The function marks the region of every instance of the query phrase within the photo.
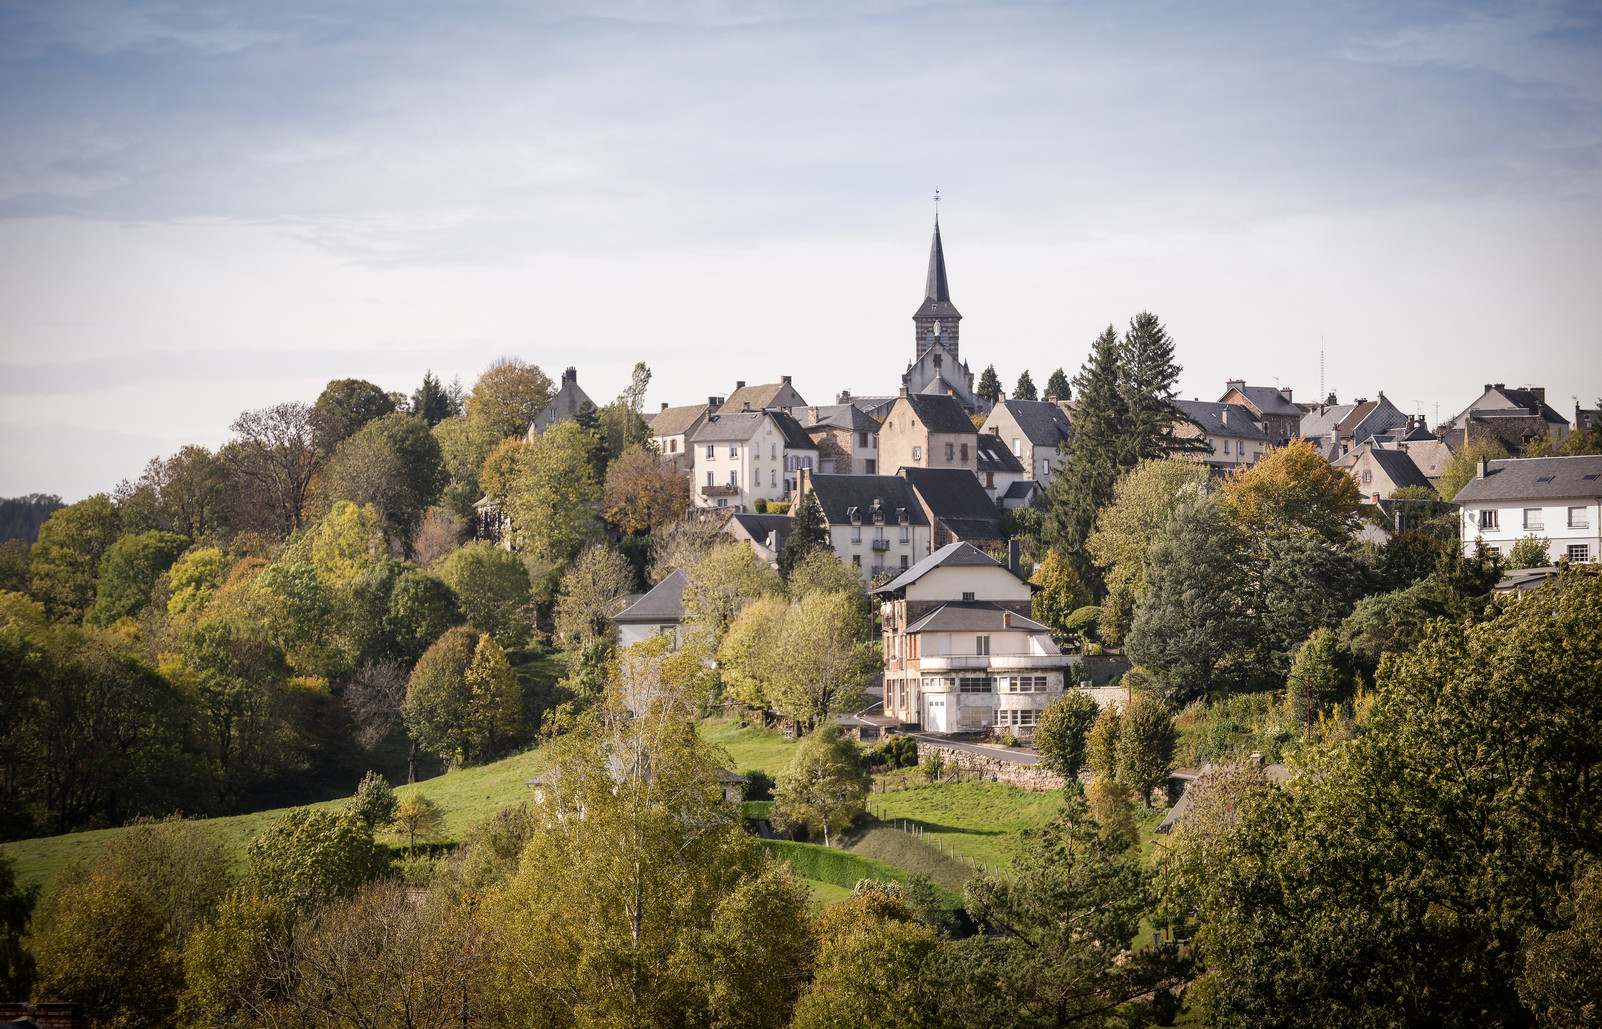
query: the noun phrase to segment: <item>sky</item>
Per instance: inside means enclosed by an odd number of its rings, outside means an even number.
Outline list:
[[[356,377],[410,393],[427,370],[469,386],[496,357],[517,354],[556,377],[570,364],[598,404],[617,396],[637,360],[653,369],[649,405],[686,403],[787,374],[810,403],[894,391],[913,352],[911,315],[921,299],[936,189],[953,301],[962,313],[962,354],[976,372],[993,363],[1005,384],[1080,366],[1098,332],[1150,309],[1176,338],[1183,396],[1217,400],[1229,378],[1352,399],[1385,393],[1405,411],[1450,418],[1491,382],[1542,385],[1560,413],[1602,397],[1602,3],[760,2],[415,3],[404,0],[0,3],[0,496],[46,491],[71,501],[105,490],[187,443],[223,444],[238,413],[284,400],[312,401],[330,378]]]

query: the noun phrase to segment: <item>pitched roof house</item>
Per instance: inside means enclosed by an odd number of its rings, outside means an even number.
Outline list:
[[[882,574],[903,571],[931,552],[931,522],[906,478],[893,475],[804,474],[796,502],[803,502],[809,493],[817,499],[834,553],[842,562],[853,567],[869,583]]]
[[[735,539],[747,542],[758,556],[771,565],[777,562],[779,556],[791,531],[792,519],[791,515],[739,512],[729,517],[724,523],[722,531]]]
[[[1271,445],[1281,445],[1299,435],[1303,409],[1292,401],[1292,389],[1261,386],[1247,386],[1244,380],[1228,380],[1225,394],[1219,398],[1220,403],[1241,405],[1247,409],[1261,425]]]
[[[807,407],[806,402],[793,387],[791,375],[783,375],[779,382],[747,386],[743,380],[737,382],[735,390],[729,395],[723,406],[736,411],[748,408],[755,410],[774,408],[792,412],[797,409]]]
[[[1028,476],[1047,488],[1066,455],[1072,431],[1068,416],[1060,405],[1051,401],[1005,400],[993,407],[980,430],[999,438],[1021,462]]]
[[[880,471],[888,471],[905,467],[960,468],[972,473],[976,471],[976,442],[977,430],[962,404],[952,396],[905,393],[900,396],[887,414],[879,434]]]
[[[689,439],[721,405],[721,398],[709,397],[707,404],[670,407],[665,402],[660,410],[646,419],[659,453],[664,460],[672,462],[678,470],[688,473],[694,470],[694,456]]]
[[[1372,440],[1362,444],[1334,463],[1336,467],[1346,470],[1357,482],[1361,493],[1366,497],[1391,498],[1398,489],[1409,487],[1432,488],[1429,479],[1417,466],[1407,452]]]
[[[957,541],[966,541],[984,546],[1005,542],[998,507],[973,473],[959,468],[929,468],[903,467],[898,472],[909,483],[933,529],[933,546],[938,548]]]
[[[1177,456],[1205,464],[1216,474],[1222,475],[1240,467],[1252,467],[1272,443],[1250,409],[1242,405],[1229,403],[1214,403],[1174,399],[1173,404],[1190,421],[1178,423],[1174,433],[1181,438],[1202,438],[1208,445],[1208,449],[1201,452],[1182,452]]]
[[[1549,539],[1548,562],[1561,558],[1590,563],[1602,557],[1602,455],[1481,461],[1477,474],[1451,499],[1460,506],[1461,536],[1466,557],[1472,555],[1476,544],[1482,543],[1505,556],[1520,539],[1530,535]]]
[[[1348,453],[1354,445],[1365,442],[1372,437],[1380,437],[1393,430],[1411,425],[1409,417],[1394,405],[1381,390],[1377,400],[1360,399],[1351,404],[1343,405],[1333,404],[1319,405],[1302,419],[1301,434],[1332,461]]]
[[[596,406],[578,384],[576,368],[568,366],[563,373],[560,389],[534,419],[528,432],[528,439],[531,440],[546,429],[560,421],[574,418],[587,405],[592,408]]]
[[[681,569],[673,572],[627,608],[611,618],[619,633],[618,646],[625,647],[659,634],[670,633],[676,636],[685,616],[683,597],[689,581],[687,573]]]
[[[795,488],[799,469],[816,469],[817,447],[793,416],[777,409],[737,411],[727,405],[711,416],[691,435],[691,445],[695,448],[696,480],[692,497],[696,507],[731,507],[748,512],[758,498],[774,501],[787,499]]]
[[[976,438],[976,470],[982,486],[999,508],[1009,508],[1019,506],[1040,489],[1039,484],[1028,475],[1023,464],[1001,437],[989,432],[980,432]]]
[[[879,422],[853,403],[810,407],[795,413],[818,447],[820,474],[875,474],[879,472],[878,446]]]
[[[1521,455],[1533,439],[1552,434],[1562,439],[1571,430],[1568,421],[1546,403],[1544,387],[1529,386],[1517,389],[1511,388],[1502,383],[1484,384],[1482,395],[1447,423],[1445,438],[1455,445],[1460,445],[1465,436],[1490,436],[1500,440],[1513,455]]]

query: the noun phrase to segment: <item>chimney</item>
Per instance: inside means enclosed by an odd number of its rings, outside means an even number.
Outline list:
[[[1283,398],[1288,402],[1292,402],[1293,389],[1289,387],[1281,387],[1279,391]]]
[[[661,410],[667,410],[669,406],[668,402],[661,402]]]
[[[1371,494],[1371,503],[1377,507],[1380,505],[1380,494],[1376,493]]]
[[[568,382],[576,384],[577,376],[576,367],[570,366],[565,369],[563,376],[564,382]]]
[[[1383,399],[1385,395],[1383,390],[1379,390],[1377,396]]]
[[[908,395],[908,386],[904,383],[899,387],[898,398],[906,398]]]
[[[818,421],[818,409],[816,405],[811,405],[808,409],[811,424],[816,425]]]
[[[1545,399],[1545,391],[1544,387],[1531,386],[1527,388],[1530,393],[1534,395],[1538,402],[1544,403]]]
[[[736,387],[737,389],[741,389],[745,388],[746,384],[745,380],[737,380]]]
[[[1488,460],[1483,454],[1479,459],[1477,468],[1476,477],[1480,479],[1485,478],[1488,472]]]
[[[715,396],[709,396],[707,405],[709,410],[709,414],[716,413],[721,406],[722,402],[722,398]]]
[[[1245,385],[1245,380],[1226,380],[1226,389],[1232,389],[1243,390]]]
[[[781,383],[785,385],[791,385],[792,381],[792,376],[788,375],[781,375]]]
[[[1494,389],[1501,390],[1506,388],[1505,383],[1499,383],[1494,383]]]
[[[1019,575],[1020,557],[1020,548],[1019,541],[1015,538],[1008,540],[1008,568],[1015,575]]]
[[[1493,384],[1489,383],[1485,383],[1483,386],[1483,392],[1490,392],[1493,388]]]

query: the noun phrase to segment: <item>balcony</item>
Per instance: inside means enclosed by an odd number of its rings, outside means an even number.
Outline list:
[[[875,551],[889,551],[891,544],[890,540],[883,539],[876,539],[872,541],[872,549]]]
[[[1008,671],[1053,669],[1065,667],[1069,662],[1069,655],[959,655],[923,656],[919,662],[920,671],[930,673],[949,671],[978,670]]]
[[[710,485],[701,487],[701,495],[707,497],[733,497],[739,495],[740,486],[732,484],[724,484],[722,485]]]

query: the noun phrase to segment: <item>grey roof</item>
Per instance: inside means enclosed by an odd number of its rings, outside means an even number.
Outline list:
[[[786,412],[778,410],[767,411],[783,434],[786,448],[792,450],[816,450],[817,446],[815,442],[796,418]]]
[[[1337,435],[1340,424],[1357,408],[1357,404],[1325,406],[1322,411],[1316,409],[1307,413],[1303,418],[1300,428],[1301,435],[1309,439]]]
[[[877,433],[881,427],[880,423],[855,403],[811,407],[805,410],[801,418],[802,424],[807,427],[825,426]]]
[[[1263,415],[1282,415],[1300,418],[1304,413],[1301,407],[1289,399],[1279,390],[1273,387],[1240,385],[1230,387],[1226,390],[1225,397],[1231,390],[1239,392],[1256,412]]]
[[[713,442],[744,441],[753,438],[759,430],[764,417],[771,417],[783,435],[786,448],[792,450],[816,450],[816,444],[796,419],[780,410],[752,410],[713,414],[691,437],[691,442]]]
[[[1022,474],[1024,470],[1020,460],[1000,438],[990,433],[981,432],[978,436],[976,449],[977,467],[980,472],[993,472]]]
[[[999,406],[1006,409],[1016,422],[1023,433],[1035,446],[1062,446],[1070,439],[1072,430],[1067,415],[1055,401],[1004,400]]]
[[[986,566],[1005,567],[969,543],[958,541],[942,547],[915,564],[888,583],[872,591],[877,594],[891,592],[906,587],[936,568],[950,566]]]
[[[1261,427],[1255,422],[1253,413],[1243,405],[1181,400],[1176,399],[1171,403],[1188,418],[1197,424],[1205,434],[1250,439],[1268,443],[1268,437]]]
[[[938,394],[910,393],[904,398],[911,407],[915,416],[930,432],[949,433],[978,433],[966,410],[956,398],[942,392]]]
[[[1404,441],[1402,448],[1413,460],[1415,465],[1428,477],[1437,478],[1443,473],[1445,466],[1451,459],[1451,450],[1445,442],[1433,439],[1416,441]]]
[[[1361,402],[1339,425],[1341,435],[1360,441],[1408,424],[1408,417],[1381,393],[1378,400]]]
[[[1007,490],[1001,495],[1001,499],[1012,500],[1027,500],[1032,493],[1041,489],[1040,484],[1034,480],[1016,480],[1008,486]]]
[[[892,475],[864,475],[814,474],[807,477],[809,489],[816,497],[826,520],[832,525],[851,524],[850,509],[856,508],[862,521],[869,524],[875,522],[872,512],[876,502],[883,507],[887,524],[898,524],[897,510],[904,510],[908,525],[929,525],[928,521],[909,483],[901,477]]]
[[[1574,456],[1499,460],[1489,461],[1485,477],[1471,479],[1452,500],[1460,505],[1471,502],[1499,500],[1527,500],[1585,498],[1602,498],[1602,456]]]
[[[777,533],[776,543],[778,548],[782,549],[791,531],[794,519],[789,515],[758,513],[734,513],[727,524],[738,523],[745,532],[753,539],[765,543],[770,533]]]
[[[653,435],[660,436],[680,435],[694,428],[698,420],[706,415],[709,406],[704,404],[680,407],[671,407],[659,410],[648,422]]]
[[[683,597],[689,581],[687,573],[681,569],[673,572],[632,605],[612,618],[615,623],[649,623],[682,621],[684,614]]]
[[[1489,387],[1473,404],[1454,419],[1454,423],[1460,421],[1464,415],[1473,414],[1481,418],[1504,416],[1512,417],[1531,416],[1553,424],[1559,423],[1568,424],[1568,420],[1545,403],[1544,396],[1530,389],[1516,389],[1498,385]],[[1507,408],[1480,406],[1492,394],[1498,394],[1513,406]]]
[[[1392,449],[1381,449],[1376,447],[1370,449],[1370,457],[1392,481],[1396,487],[1431,487],[1429,480],[1406,452]]]
[[[997,604],[980,601],[946,602],[907,627],[906,632],[974,631],[985,632],[1020,631],[1034,633],[1051,631],[1047,626],[1019,614],[1008,612]],[[1010,626],[1002,624],[1010,613]]]
[[[914,317],[961,318],[956,308],[951,303],[938,219],[936,219],[931,245],[928,269],[926,276],[925,295]]]
[[[529,432],[530,438],[560,421],[574,418],[586,406],[595,407],[594,403],[578,384],[576,369],[569,367],[564,372],[561,387],[557,393],[532,421]]]
[[[905,467],[899,470],[933,515],[943,521],[962,520],[1000,521],[995,505],[973,472],[960,468],[929,468]],[[993,531],[990,536],[1000,535]]]

